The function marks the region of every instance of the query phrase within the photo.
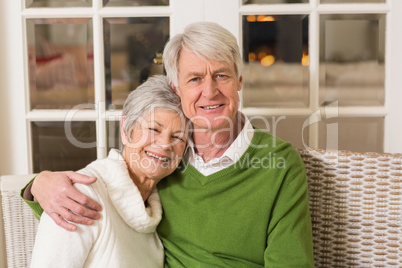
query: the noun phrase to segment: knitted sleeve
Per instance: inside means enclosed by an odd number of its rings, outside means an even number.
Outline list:
[[[31,188],[33,182],[36,177],[36,176],[22,189],[21,190],[20,195],[22,199],[26,202],[31,209],[36,219],[40,220],[42,214],[44,210],[43,209],[40,205],[39,202],[33,200],[33,198],[32,194],[28,193],[25,193],[26,190]]]
[[[77,230],[73,232],[70,232],[62,228],[56,224],[47,213],[43,213],[41,217],[39,226],[32,255],[31,267],[67,267],[65,268],[83,267],[94,242],[98,236],[100,225],[97,220],[92,226],[82,225],[77,225]],[[96,194],[92,191],[90,186],[75,184],[78,189],[92,198],[96,198]]]
[[[276,202],[272,214],[268,230],[267,247],[264,254],[265,267],[295,267],[299,268],[306,267],[314,267],[312,236],[312,227],[309,210],[307,181],[306,176],[305,167],[299,155],[296,150],[292,149],[286,156],[287,166],[281,186],[277,195]]]

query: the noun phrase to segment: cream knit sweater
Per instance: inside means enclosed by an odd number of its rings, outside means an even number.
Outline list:
[[[129,176],[127,167],[121,155],[115,150],[111,150],[108,158],[92,162],[78,173],[97,177],[98,179],[95,183],[89,186],[79,184],[75,184],[76,188],[102,205],[101,218],[91,226],[79,225],[76,232],[69,232],[56,225],[47,214],[43,212],[40,223],[33,252],[31,267],[120,267],[163,267],[164,256],[163,247],[155,231],[158,224],[161,219],[162,209],[158,193],[156,187],[149,197],[145,206],[138,188],[134,184]]]

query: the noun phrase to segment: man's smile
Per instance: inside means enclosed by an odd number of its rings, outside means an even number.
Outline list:
[[[203,109],[210,110],[211,109],[215,109],[220,107],[224,105],[222,104],[217,104],[219,105],[204,106],[199,106]]]

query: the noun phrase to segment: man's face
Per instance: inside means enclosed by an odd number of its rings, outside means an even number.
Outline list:
[[[237,124],[236,117],[239,104],[239,98],[238,91],[240,91],[242,86],[242,78],[238,79],[234,68],[234,64],[230,65],[226,63],[209,59],[206,61],[202,59],[195,54],[183,48],[180,54],[178,65],[179,72],[178,77],[178,86],[176,90],[181,99],[183,110],[185,114],[194,124],[194,128],[215,130],[219,129],[228,128],[233,124]]]

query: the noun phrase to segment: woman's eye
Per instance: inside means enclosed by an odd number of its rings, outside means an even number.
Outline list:
[[[159,130],[155,128],[149,128],[149,130],[157,132],[159,132]]]
[[[173,138],[178,139],[180,141],[184,142],[184,139],[178,136],[174,136]]]

